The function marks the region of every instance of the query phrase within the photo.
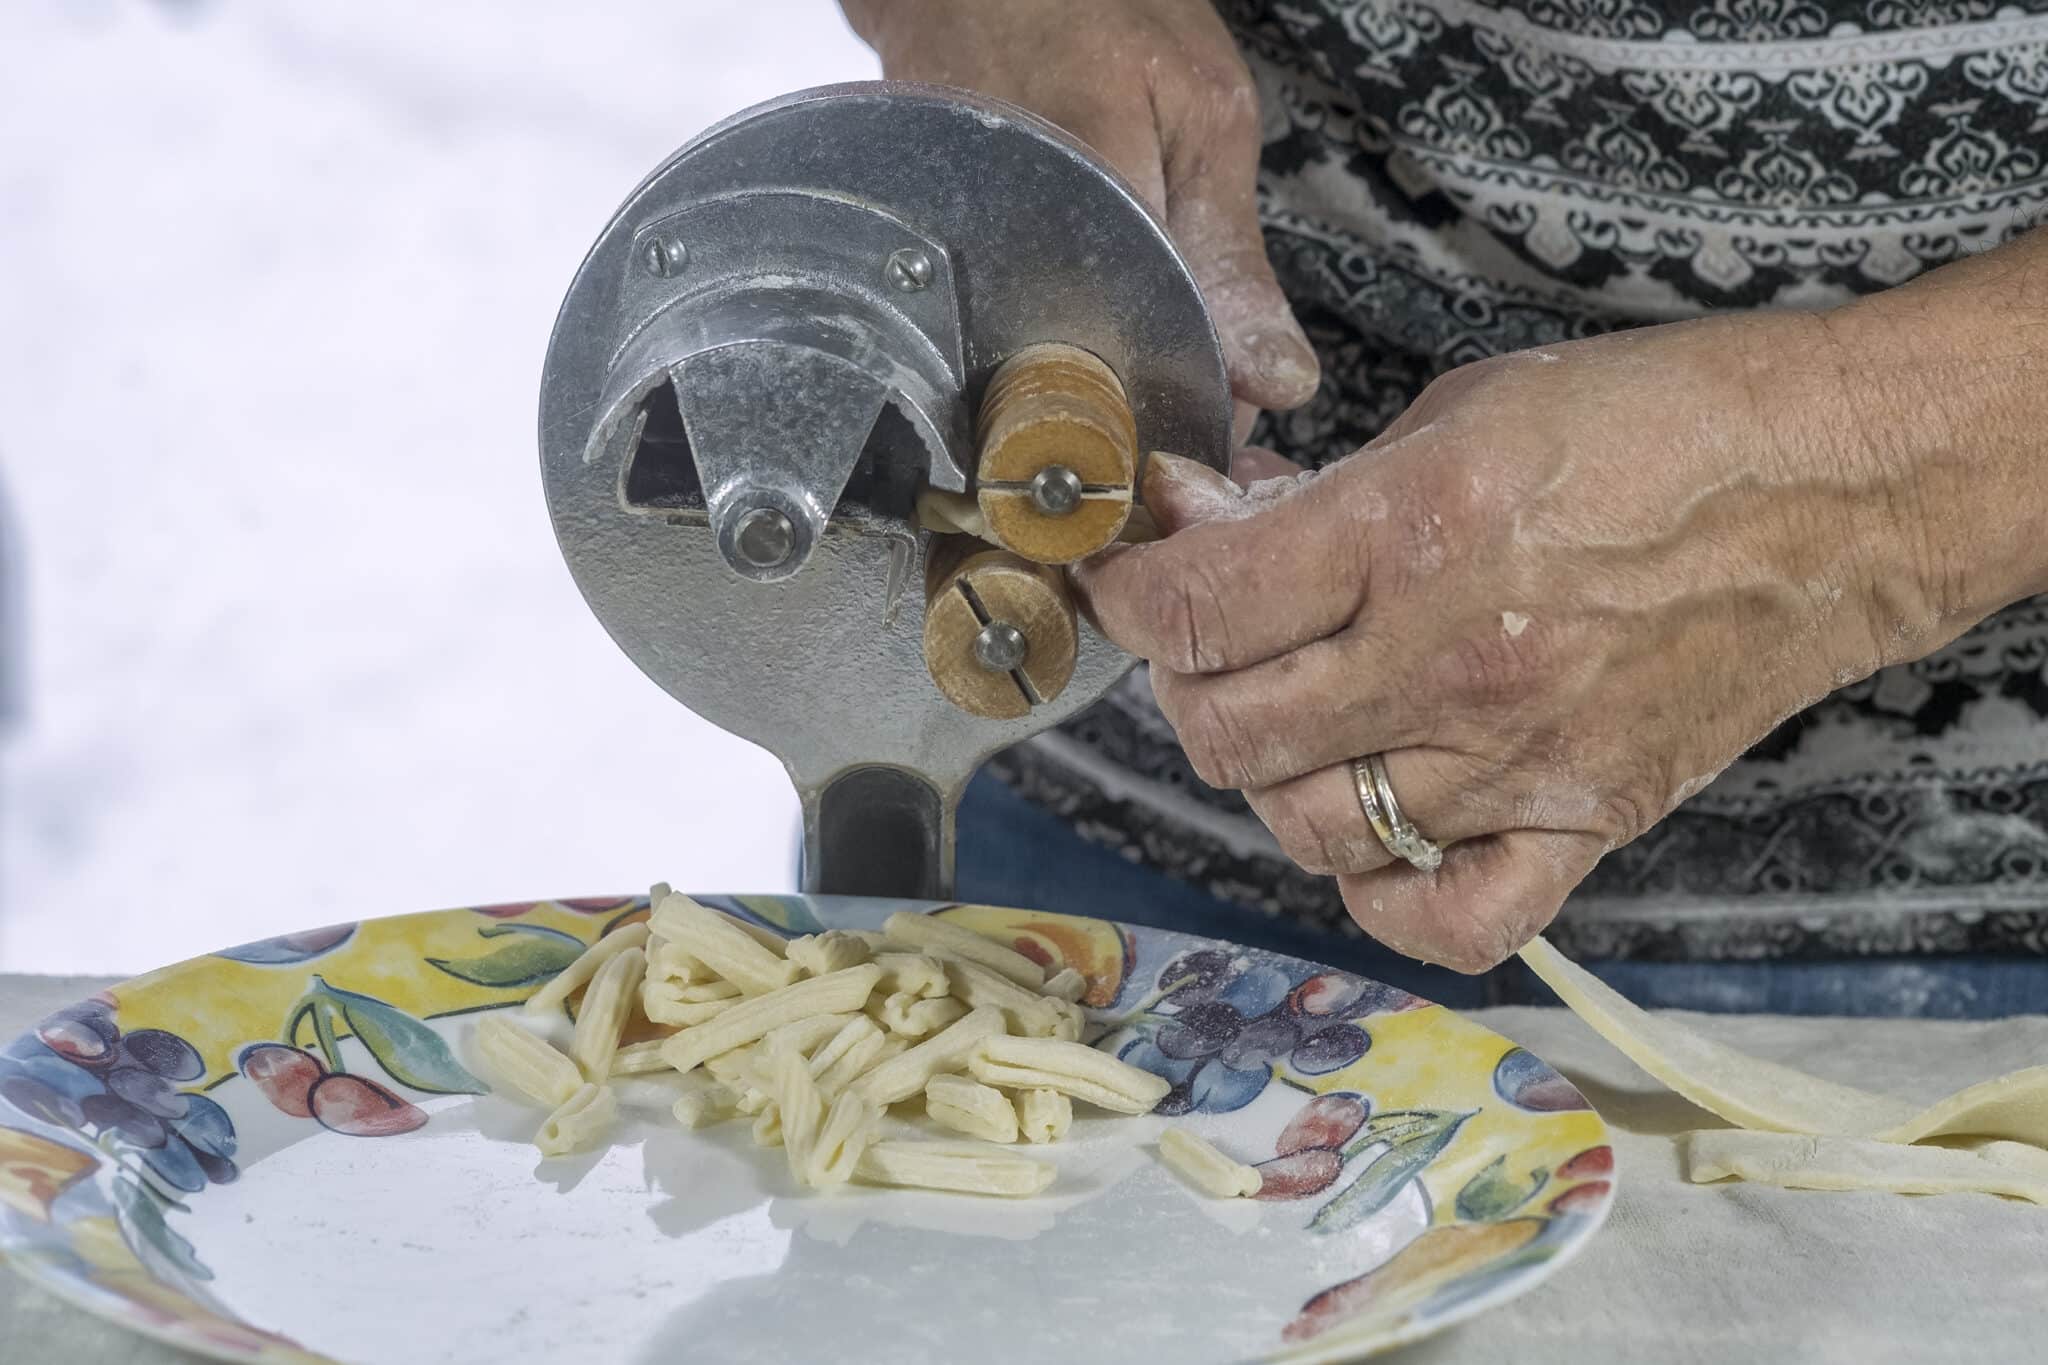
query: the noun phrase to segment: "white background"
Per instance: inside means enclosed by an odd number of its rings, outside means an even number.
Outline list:
[[[0,14],[0,487],[17,625],[0,637],[20,711],[0,744],[0,970],[130,972],[241,940],[337,919],[496,900],[634,890],[659,877],[705,890],[777,889],[792,883],[795,802],[775,761],[697,720],[636,672],[588,614],[558,557],[541,498],[534,433],[538,375],[554,311],[579,259],[620,199],[675,146],[718,117],[788,89],[875,74],[830,0],[610,0],[606,3],[11,0]]]

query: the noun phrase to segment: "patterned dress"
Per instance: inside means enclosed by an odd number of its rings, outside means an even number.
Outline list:
[[[1323,389],[1306,409],[1266,419],[1254,439],[1309,465],[1340,459],[1397,415],[1433,377],[1470,360],[1616,329],[1739,308],[1822,308],[1902,282],[2048,221],[2048,0],[1221,0],[1261,90],[1265,129],[1261,196],[1270,255],[1324,365]],[[2048,955],[2048,597],[2010,606],[1930,658],[1879,673],[1796,716],[1645,836],[1609,855],[1573,898],[1553,937],[1588,957],[1699,960],[1916,953]],[[1088,715],[999,759],[998,774],[1092,838],[1225,897],[1333,929],[1350,929],[1333,884],[1291,868],[1236,794],[1209,789],[1193,775],[1138,675]]]

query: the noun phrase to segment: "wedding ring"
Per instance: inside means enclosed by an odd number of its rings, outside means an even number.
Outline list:
[[[1392,789],[1383,755],[1376,753],[1352,760],[1351,768],[1358,800],[1369,824],[1389,853],[1405,860],[1420,871],[1433,872],[1441,865],[1442,848],[1424,836],[1403,815]]]

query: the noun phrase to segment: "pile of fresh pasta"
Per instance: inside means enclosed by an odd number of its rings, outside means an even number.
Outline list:
[[[1016,1152],[1016,1144],[1050,1144],[1066,1136],[1076,1101],[1119,1115],[1147,1114],[1169,1090],[1167,1081],[1084,1044],[1086,980],[1070,966],[1053,973],[1003,944],[941,919],[906,911],[892,916],[881,932],[833,930],[788,940],[657,885],[650,920],[609,932],[530,999],[527,1012],[547,1016],[582,991],[567,1052],[502,1014],[480,1019],[475,1042],[485,1065],[507,1088],[550,1111],[534,1141],[544,1155],[561,1155],[600,1143],[616,1122],[615,1078],[657,1072],[676,1072],[681,1088],[672,1113],[686,1129],[749,1117],[757,1144],[783,1147],[792,1178],[813,1189],[861,1183],[1016,1197],[1042,1193],[1057,1177],[1054,1165]],[[1256,1194],[1260,1176],[1191,1132],[1175,1129],[1162,1136],[1159,1154],[1199,1189],[1220,1197]],[[883,1139],[882,1116],[893,1109],[949,1133],[945,1140]],[[651,1027],[668,1034],[624,1044],[621,1037]]]

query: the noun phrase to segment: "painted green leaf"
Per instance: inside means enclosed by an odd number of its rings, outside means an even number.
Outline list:
[[[193,1279],[203,1281],[213,1279],[212,1272],[199,1261],[192,1244],[169,1226],[159,1199],[135,1179],[117,1178],[112,1185],[112,1198],[121,1224],[129,1233],[138,1255],[146,1260],[151,1252]]]
[[[325,984],[317,976],[312,979],[315,984],[293,1005],[280,1036],[284,1043],[296,1047],[300,1045],[299,1036],[303,1024],[310,1018],[314,1028],[315,1042],[323,1055],[327,1069],[338,1074],[347,1074],[335,1029],[335,1017],[339,1011],[336,1003],[326,991]]]
[[[1456,1197],[1455,1208],[1459,1218],[1469,1222],[1490,1222],[1505,1218],[1532,1198],[1549,1181],[1549,1171],[1541,1166],[1533,1170],[1525,1180],[1507,1174],[1505,1155],[1496,1158],[1467,1182]]]
[[[435,1093],[488,1094],[488,1088],[463,1067],[434,1029],[403,1011],[371,997],[337,988],[314,976],[313,989],[339,1007],[346,1024],[389,1076],[412,1089]]]
[[[454,977],[481,986],[504,989],[534,985],[551,978],[576,960],[586,948],[584,942],[572,935],[540,925],[506,924],[482,927],[478,935],[488,939],[511,936],[512,940],[488,953],[464,958],[427,958],[429,964]]]
[[[1386,1206],[1443,1151],[1473,1111],[1402,1111],[1375,1116],[1347,1151],[1348,1156],[1380,1141],[1389,1144],[1352,1182],[1319,1210],[1308,1224],[1311,1230],[1326,1234],[1350,1229]]]

